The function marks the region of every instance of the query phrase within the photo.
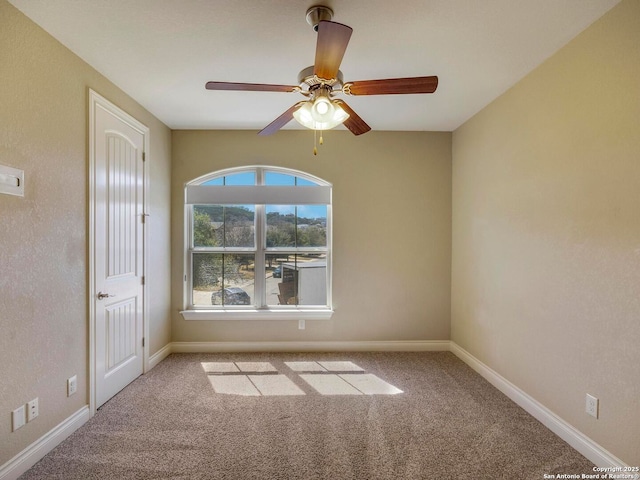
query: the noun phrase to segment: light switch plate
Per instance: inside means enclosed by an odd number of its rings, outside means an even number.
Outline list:
[[[14,432],[25,425],[26,421],[26,417],[25,406],[23,405],[12,411],[12,431]]]
[[[20,196],[24,197],[24,171],[16,168],[0,165],[0,194],[2,193],[12,195]]]

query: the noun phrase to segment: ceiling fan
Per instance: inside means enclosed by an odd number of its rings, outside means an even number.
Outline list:
[[[307,21],[317,33],[316,55],[314,65],[303,69],[298,76],[299,85],[292,86],[286,85],[223,82],[211,81],[206,83],[206,89],[211,90],[259,91],[274,92],[298,92],[308,99],[296,103],[263,129],[258,135],[272,135],[294,118],[305,127],[316,130],[328,130],[342,123],[356,136],[368,132],[372,128],[343,100],[334,97],[341,93],[354,96],[365,95],[412,94],[434,93],[438,84],[438,76],[430,76],[344,82],[342,73],[339,68],[352,33],[352,27],[331,21],[334,12],[326,6],[313,6],[307,12],[306,17]]]

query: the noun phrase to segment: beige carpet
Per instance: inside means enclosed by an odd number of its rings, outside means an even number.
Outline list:
[[[332,479],[543,479],[545,474],[571,474],[592,473],[593,465],[449,352],[419,353],[218,354],[174,354],[115,396],[87,423],[20,478],[23,479]]]

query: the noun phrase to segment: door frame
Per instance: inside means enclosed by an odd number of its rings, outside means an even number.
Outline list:
[[[88,171],[89,199],[88,250],[89,278],[87,295],[89,308],[89,353],[88,364],[89,392],[89,405],[90,417],[96,414],[96,319],[95,290],[96,284],[95,274],[96,270],[95,232],[96,186],[96,154],[95,150],[96,138],[96,112],[98,108],[102,108],[115,116],[128,125],[142,134],[144,139],[144,153],[149,152],[149,128],[93,90],[89,88],[89,130],[88,134],[89,142],[89,167]],[[149,188],[149,170],[146,157],[143,162],[143,218],[141,219],[143,236],[143,274],[146,280],[146,271],[148,263],[149,245],[148,223],[145,218],[149,212],[148,206]],[[143,374],[149,370],[149,329],[148,286],[145,280],[142,289],[142,306],[143,312],[142,316],[144,345],[143,350]]]

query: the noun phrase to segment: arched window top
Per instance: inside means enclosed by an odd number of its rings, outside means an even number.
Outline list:
[[[320,178],[301,171],[279,167],[263,166],[253,166],[251,167],[238,167],[216,171],[197,178],[187,183],[187,186],[192,185],[221,186],[320,186],[331,187],[330,183]]]
[[[259,205],[271,204],[326,205],[331,203],[331,184],[319,178],[303,172],[275,167],[245,167],[221,170],[202,176],[187,183],[185,188],[187,204],[228,204],[247,203]]]

